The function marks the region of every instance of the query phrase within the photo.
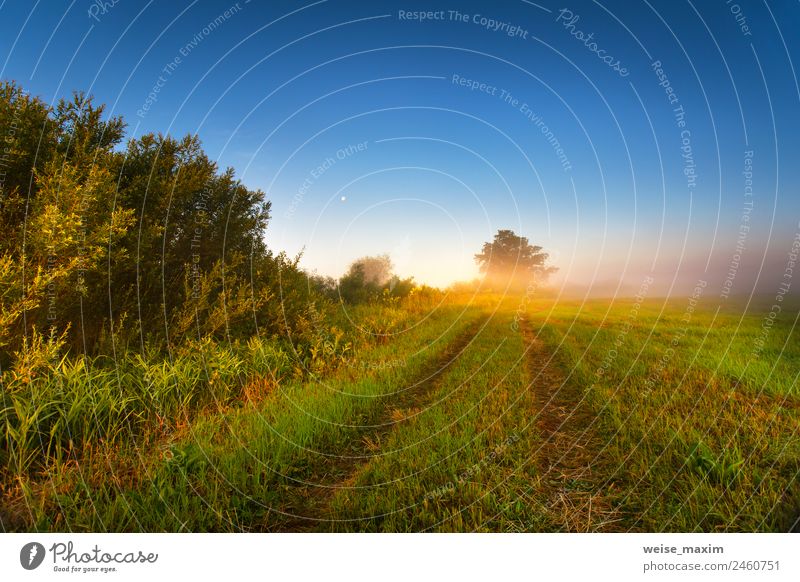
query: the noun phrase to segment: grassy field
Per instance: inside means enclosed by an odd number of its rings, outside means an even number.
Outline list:
[[[800,345],[797,341],[797,309],[784,308],[778,318],[771,317],[769,308],[758,306],[743,316],[742,305],[721,308],[688,298],[669,301],[593,301],[584,305],[568,304],[545,307],[531,316],[560,366],[569,372],[569,382],[584,386],[586,401],[593,411],[604,442],[596,461],[615,508],[624,516],[623,529],[654,531],[787,531],[800,514],[797,477],[800,471],[799,406]]]
[[[363,331],[364,341],[346,341],[352,334],[325,329],[319,347],[303,354],[263,340],[235,346],[197,346],[166,364],[131,358],[114,367],[86,360],[62,362],[45,370],[31,383],[5,378],[2,517],[4,529],[68,531],[787,531],[800,514],[800,441],[798,437],[800,349],[794,327],[798,312],[786,306],[775,318],[758,305],[719,308],[695,299],[558,301],[545,298],[457,296],[438,306],[405,304],[386,308],[362,306],[342,316],[342,326]]]

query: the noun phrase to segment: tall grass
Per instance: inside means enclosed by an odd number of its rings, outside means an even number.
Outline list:
[[[177,421],[198,410],[208,407],[224,408],[239,399],[248,384],[266,377],[278,380],[291,372],[291,356],[276,342],[254,338],[244,345],[225,346],[208,341],[185,347],[170,359],[148,359],[139,354],[127,354],[110,365],[105,358],[46,358],[33,366],[17,365],[2,376],[3,406],[0,410],[0,422],[4,428],[3,453],[8,459],[7,470],[17,477],[41,470],[51,463],[63,461],[68,457],[80,458],[83,447],[90,442],[118,442],[124,439],[156,438],[172,429]]]

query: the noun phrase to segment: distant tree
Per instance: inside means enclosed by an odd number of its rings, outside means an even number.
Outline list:
[[[377,300],[385,297],[390,298],[407,296],[415,286],[412,278],[402,279],[393,273],[393,266],[389,256],[383,255],[362,257],[351,264],[347,272],[339,281],[338,289],[341,299],[349,303],[362,303]]]
[[[393,265],[388,255],[384,254],[379,256],[364,257],[356,261],[351,265],[350,270],[358,270],[363,273],[364,281],[368,284],[373,284],[378,286],[382,286],[390,282],[393,275]]]
[[[541,246],[531,245],[526,237],[519,236],[511,230],[499,230],[491,242],[484,243],[481,253],[475,254],[475,260],[491,285],[508,286],[525,286],[532,281],[543,282],[558,269],[546,264],[549,255],[543,251]]]

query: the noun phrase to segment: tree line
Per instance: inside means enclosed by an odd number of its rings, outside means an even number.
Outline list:
[[[247,188],[235,178],[233,169],[221,169],[205,153],[197,136],[173,137],[151,133],[124,141],[126,125],[122,118],[105,116],[105,107],[81,92],[50,106],[13,82],[0,83],[0,298],[0,364],[7,365],[11,356],[35,342],[57,342],[72,351],[94,355],[130,348],[166,349],[188,337],[211,337],[228,340],[253,335],[281,335],[303,328],[326,301],[316,279],[309,279],[298,266],[299,258],[272,252],[263,241],[272,208],[264,192]]]

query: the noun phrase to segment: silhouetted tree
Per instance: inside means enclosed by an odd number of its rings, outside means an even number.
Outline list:
[[[546,264],[549,255],[543,251],[541,246],[530,244],[527,238],[519,236],[511,230],[499,230],[491,242],[484,243],[481,253],[475,254],[475,260],[491,285],[519,287],[528,285],[532,281],[543,282],[558,269]]]

